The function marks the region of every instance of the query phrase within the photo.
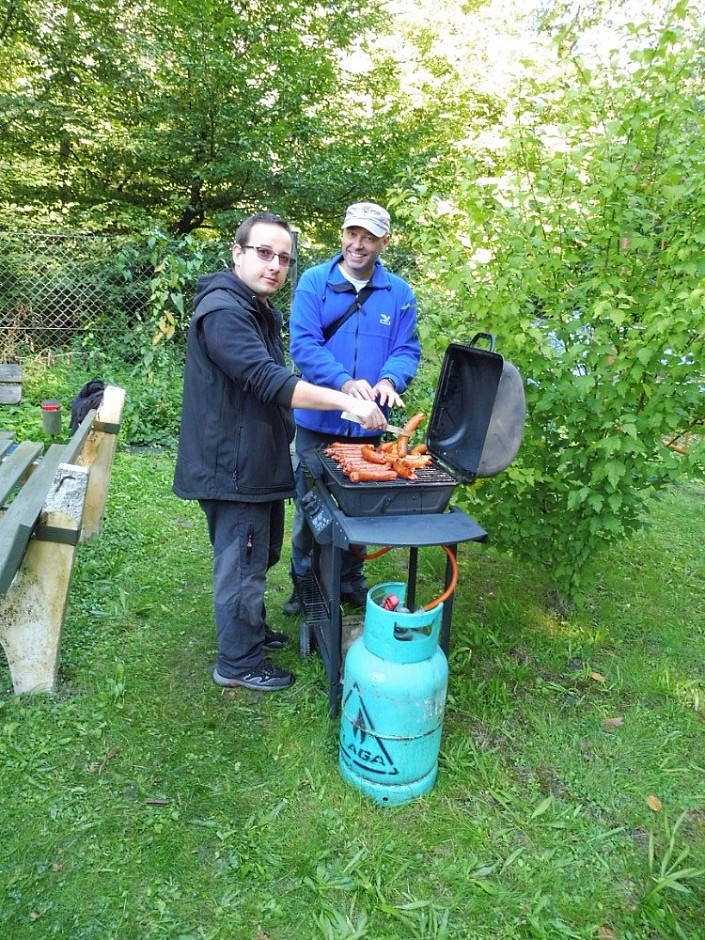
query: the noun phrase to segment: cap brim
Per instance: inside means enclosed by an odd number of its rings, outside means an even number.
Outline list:
[[[343,228],[356,227],[361,227],[368,231],[377,237],[383,237],[390,232],[382,226],[373,222],[368,218],[349,217],[345,219]]]

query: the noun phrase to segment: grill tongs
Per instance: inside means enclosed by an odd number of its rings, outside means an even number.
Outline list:
[[[387,424],[383,431],[398,436],[403,436],[409,438],[411,437],[413,432],[410,432],[401,427],[391,424]],[[340,416],[346,420],[359,424],[362,424],[362,420],[357,416],[347,411],[343,411]]]

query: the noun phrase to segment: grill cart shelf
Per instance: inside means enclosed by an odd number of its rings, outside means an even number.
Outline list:
[[[443,512],[415,515],[349,516],[341,510],[321,480],[317,480],[303,501],[303,509],[314,537],[312,572],[304,577],[294,577],[295,587],[304,618],[301,627],[301,655],[308,656],[314,639],[320,653],[328,678],[328,703],[331,716],[337,715],[342,676],[341,644],[342,624],[340,581],[342,552],[352,545],[360,544],[409,548],[407,596],[406,603],[411,611],[415,606],[418,547],[445,545],[455,556],[458,543],[469,541],[485,541],[488,535],[474,520],[456,507]],[[447,656],[449,650],[453,595],[444,603],[440,643]],[[445,587],[451,585],[452,567],[449,559],[446,564]]]

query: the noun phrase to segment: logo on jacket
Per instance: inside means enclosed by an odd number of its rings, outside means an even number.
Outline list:
[[[391,315],[387,314],[380,314],[380,324],[384,326],[391,326],[392,318],[391,320]]]

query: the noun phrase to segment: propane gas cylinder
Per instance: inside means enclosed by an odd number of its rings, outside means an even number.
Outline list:
[[[439,642],[443,605],[411,613],[384,609],[384,599],[391,593],[396,594],[404,605],[407,585],[395,582],[377,585],[368,592],[363,633],[350,647],[345,660],[340,729],[339,768],[344,779],[381,804],[393,805],[407,802],[429,791],[436,781],[448,676],[448,664]]]

